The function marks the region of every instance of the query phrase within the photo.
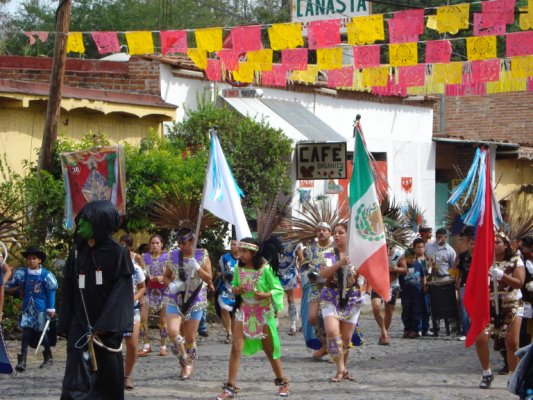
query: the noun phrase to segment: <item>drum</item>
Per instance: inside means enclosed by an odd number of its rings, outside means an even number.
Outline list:
[[[430,302],[431,316],[433,324],[433,331],[435,336],[438,336],[438,325],[437,321],[441,319],[445,320],[446,329],[447,335],[450,335],[449,319],[455,320],[457,329],[459,328],[458,317],[458,306],[456,294],[455,281],[441,281],[439,282],[433,282],[428,284],[428,290],[430,298]]]

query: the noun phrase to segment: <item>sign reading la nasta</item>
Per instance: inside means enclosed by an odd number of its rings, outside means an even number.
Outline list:
[[[341,19],[346,20],[356,16],[367,16],[370,12],[370,6],[368,1],[362,0],[293,0],[291,10],[291,18],[293,22],[302,22],[306,23],[313,20],[336,19]]]
[[[326,179],[346,179],[346,142],[330,143],[311,143],[301,142],[296,145],[297,163],[297,180]]]

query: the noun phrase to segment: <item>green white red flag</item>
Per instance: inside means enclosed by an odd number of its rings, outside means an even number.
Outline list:
[[[355,145],[352,174],[349,193],[350,205],[349,234],[348,251],[351,262],[366,279],[368,284],[382,297],[388,302],[390,298],[390,284],[388,258],[384,226],[374,180],[372,175],[369,157],[360,130],[355,129]]]

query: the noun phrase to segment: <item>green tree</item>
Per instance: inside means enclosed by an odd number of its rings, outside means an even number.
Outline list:
[[[222,148],[237,182],[245,194],[243,202],[250,215],[257,209],[264,207],[269,198],[279,191],[289,191],[290,183],[291,141],[286,137],[281,130],[274,129],[264,122],[257,122],[249,118],[244,118],[239,114],[226,107],[220,108],[210,101],[201,100],[197,110],[186,110],[186,119],[180,123],[176,123],[169,128],[169,139],[179,148],[187,148],[196,153],[206,152],[209,142],[208,130],[217,127]]]

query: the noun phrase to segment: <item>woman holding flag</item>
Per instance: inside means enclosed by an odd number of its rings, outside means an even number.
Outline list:
[[[333,236],[335,244],[334,254],[324,254],[325,264],[321,266],[320,275],[327,280],[321,293],[320,306],[324,322],[327,340],[328,352],[336,364],[337,372],[330,382],[340,382],[344,380],[354,380],[346,368],[349,352],[352,346],[352,338],[359,316],[362,305],[368,299],[368,295],[364,294],[364,281],[350,261],[347,250],[347,234],[348,228],[346,223],[337,223],[333,229]]]
[[[521,288],[524,284],[525,274],[524,264],[519,256],[513,253],[509,240],[505,234],[500,231],[494,236],[494,262],[489,271],[491,281],[496,283],[490,285],[490,316],[491,321],[488,327],[479,334],[475,341],[476,349],[483,371],[483,375],[479,387],[483,389],[488,389],[493,379],[493,375],[490,366],[490,357],[488,344],[490,335],[496,340],[504,338],[507,354],[507,358],[510,374],[514,371],[519,361],[515,353],[518,349],[520,328],[523,312]],[[493,300],[497,296],[498,304]],[[497,293],[494,292],[497,287]]]

